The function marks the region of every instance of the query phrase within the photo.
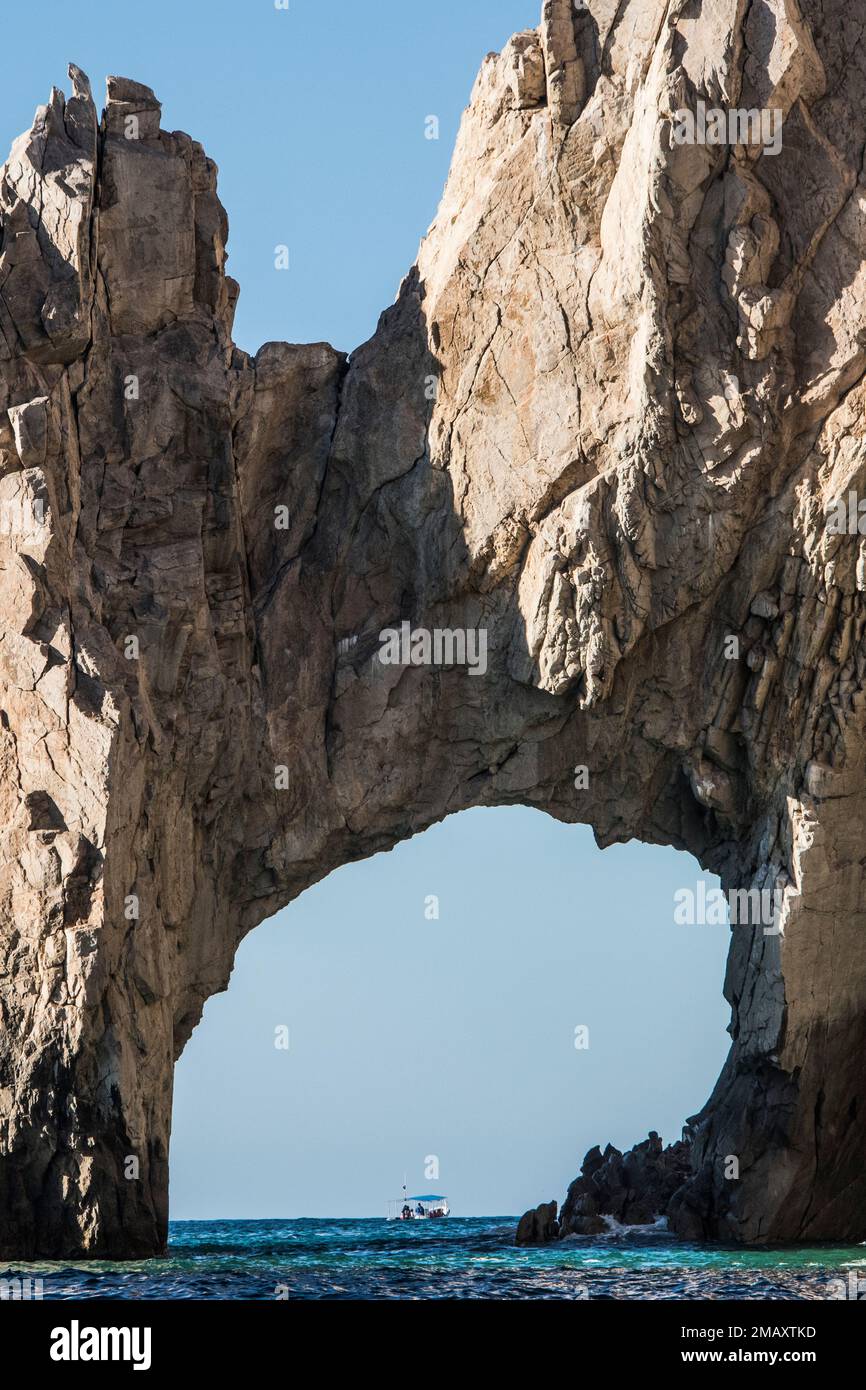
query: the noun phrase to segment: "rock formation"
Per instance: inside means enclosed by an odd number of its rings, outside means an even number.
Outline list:
[[[550,1242],[560,1237],[560,1229],[557,1217],[557,1204],[555,1200],[548,1203],[542,1203],[537,1208],[527,1211],[518,1224],[516,1243],[520,1245],[542,1244]]]
[[[688,1190],[691,1177],[691,1146],[686,1138],[664,1148],[657,1132],[652,1131],[648,1138],[624,1153],[608,1143],[603,1153],[597,1145],[587,1153],[578,1176],[570,1186],[559,1217],[555,1220],[557,1203],[544,1204],[525,1213],[518,1224],[516,1239],[518,1245],[543,1244],[572,1235],[587,1236],[610,1233],[620,1227],[645,1227],[666,1219],[679,1192]]]
[[[84,73],[72,67],[72,97],[54,91],[0,173],[0,790],[0,1254],[17,1257],[148,1256],[165,1243],[172,1069],[209,996],[226,986],[239,940],[325,874],[469,806],[524,803],[593,827],[600,845],[635,837],[688,850],[729,888],[777,892],[780,930],[735,926],[724,990],[732,1006],[730,1059],[692,1133],[690,1174],[671,1211],[677,1231],[746,1241],[866,1236],[866,914],[862,878],[866,546],[855,511],[866,482],[866,174],[866,54],[854,0],[546,0],[540,24],[483,61],[439,212],[395,303],[350,360],[326,345],[267,344],[251,359],[230,338],[237,286],[225,273],[227,227],[212,162],[189,136],[160,130],[160,105],[148,87],[113,77],[100,121]],[[677,113],[705,109],[781,112],[783,144],[681,142]],[[421,635],[414,665],[380,659],[383,631]],[[853,530],[828,526],[836,501],[854,496]],[[483,633],[485,661],[469,664],[468,639]]]

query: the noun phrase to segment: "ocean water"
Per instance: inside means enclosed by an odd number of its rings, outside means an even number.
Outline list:
[[[866,1246],[751,1249],[677,1243],[661,1226],[568,1240],[547,1247],[526,1249],[513,1245],[516,1217],[451,1219],[433,1222],[387,1222],[375,1219],[308,1219],[248,1221],[180,1221],[171,1223],[169,1254],[163,1259],[129,1263],[33,1263],[0,1269],[0,1276],[42,1277],[43,1299],[126,1299],[273,1300],[278,1296],[304,1300],[399,1299],[663,1299],[774,1299],[821,1300],[840,1297],[840,1280],[850,1288],[849,1270],[866,1282]]]

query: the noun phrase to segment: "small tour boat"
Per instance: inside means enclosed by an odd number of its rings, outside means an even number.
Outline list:
[[[387,1220],[423,1220],[443,1218],[451,1214],[447,1199],[443,1194],[428,1194],[408,1195],[405,1181],[404,1180],[402,1198],[388,1201]]]

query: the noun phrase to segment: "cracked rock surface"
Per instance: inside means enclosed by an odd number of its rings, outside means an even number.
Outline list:
[[[826,525],[836,499],[866,494],[866,54],[861,7],[851,0],[588,0],[545,0],[539,25],[484,61],[464,118],[440,212],[374,338],[347,358],[327,345],[267,344],[252,358],[231,343],[238,287],[225,273],[227,226],[212,161],[190,136],[161,130],[159,101],[146,86],[113,76],[101,118],[80,68],[67,98],[55,90],[0,172],[0,1250],[3,1257],[152,1256],[166,1243],[172,1068],[212,992],[225,988],[241,938],[338,865],[386,848],[465,806],[522,803],[593,827],[600,845],[635,837],[688,850],[728,888],[778,892],[780,932],[735,926],[724,989],[732,1007],[731,1053],[709,1102],[692,1122],[688,1172],[668,1206],[679,1233],[741,1241],[866,1237],[866,904],[863,885],[866,537]],[[382,664],[379,633],[406,623],[428,630],[485,630],[487,668]],[[674,113],[706,106],[781,111],[783,146],[677,144]]]

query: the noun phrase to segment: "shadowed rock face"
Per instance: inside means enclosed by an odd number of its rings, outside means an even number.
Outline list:
[[[466,806],[524,803],[593,827],[601,845],[636,837],[689,850],[729,888],[778,892],[780,933],[734,927],[725,990],[732,1007],[732,1051],[709,1103],[692,1124],[691,1173],[669,1208],[681,1233],[748,1241],[866,1236],[866,912],[862,884],[866,539],[827,527],[830,504],[865,489],[866,57],[853,0],[590,0],[586,10],[547,0],[540,25],[483,62],[440,210],[395,304],[349,361],[326,345],[266,344],[252,360],[230,341],[237,287],[224,273],[227,228],[212,162],[188,135],[163,133],[150,89],[112,77],[101,122],[78,68],[69,100],[55,91],[0,173],[0,514],[0,692],[0,1255],[145,1257],[165,1246],[172,1069],[210,994],[225,988],[242,936],[338,865],[376,852]],[[676,143],[675,112],[763,107],[784,114],[783,148]],[[379,633],[403,625],[486,637],[485,664],[383,664]]]
[[[665,1148],[656,1132],[652,1131],[648,1138],[624,1154],[608,1143],[603,1154],[596,1145],[585,1157],[579,1175],[570,1186],[558,1220],[556,1216],[557,1203],[543,1204],[525,1213],[518,1224],[515,1238],[518,1245],[544,1244],[573,1235],[588,1236],[607,1233],[620,1227],[645,1227],[667,1219],[679,1200],[689,1192],[691,1177],[691,1154],[689,1140],[683,1139]]]

